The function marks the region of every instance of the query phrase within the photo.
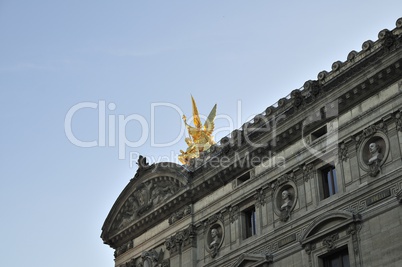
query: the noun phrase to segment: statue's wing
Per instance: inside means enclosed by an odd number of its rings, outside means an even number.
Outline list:
[[[216,112],[217,104],[215,104],[207,118],[206,123],[205,121],[204,128],[205,130],[208,135],[211,135],[214,129],[214,120],[216,116]]]
[[[194,98],[191,96],[192,101],[193,115],[194,124],[196,128],[200,129],[202,126],[199,115],[198,111]]]

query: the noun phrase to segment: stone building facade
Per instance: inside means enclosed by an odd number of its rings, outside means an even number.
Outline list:
[[[332,64],[332,70],[319,72],[317,80],[308,80],[301,89],[295,90],[287,97],[283,98],[214,146],[186,166],[163,162],[149,165],[145,157],[140,157],[137,172],[117,199],[103,225],[101,239],[115,250],[115,267],[256,267],[260,266],[291,267],[307,266],[316,267],[339,266],[372,267],[402,267],[402,18],[399,18],[394,29],[379,31],[378,40],[364,42],[360,52],[351,51],[344,62],[338,61]]]

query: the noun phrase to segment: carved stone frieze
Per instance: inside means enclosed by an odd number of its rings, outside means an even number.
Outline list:
[[[185,207],[178,211],[173,213],[169,218],[169,220],[168,220],[170,225],[181,219],[186,216],[191,214],[191,206],[189,205],[185,206]]]

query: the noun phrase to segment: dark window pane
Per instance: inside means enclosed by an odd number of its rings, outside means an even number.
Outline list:
[[[341,250],[330,255],[325,256],[322,258],[323,260],[324,267],[350,267],[348,252],[347,248],[345,248]]]
[[[322,178],[322,182],[323,198],[327,198],[337,193],[338,191],[337,182],[336,171],[334,166],[330,166],[326,167],[321,170]]]
[[[343,264],[342,267],[350,267],[349,261],[349,257],[347,253],[346,255],[343,255],[342,260]]]
[[[245,224],[245,238],[251,237],[252,236],[256,234],[256,218],[255,209],[254,207],[245,211],[244,210]]]

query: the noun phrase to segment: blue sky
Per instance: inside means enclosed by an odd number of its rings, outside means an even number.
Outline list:
[[[344,61],[351,50],[360,51],[362,43],[369,39],[376,40],[378,32],[385,28],[392,29],[401,15],[402,1],[310,1],[302,4],[295,1],[139,1],[132,0],[110,1],[22,1],[0,0],[0,76],[1,168],[0,205],[1,219],[0,266],[113,267],[113,251],[99,239],[102,224],[118,195],[137,170],[132,158],[139,154],[147,155],[152,161],[165,160],[176,161],[177,153],[186,146],[180,130],[182,126],[181,114],[191,115],[190,94],[195,97],[201,113],[207,115],[214,104],[218,103],[217,129],[221,129],[217,139],[229,133],[228,126],[238,128],[247,120],[317,75],[321,70],[330,70],[332,63],[338,60]],[[84,147],[73,144],[73,138],[82,142],[98,142],[93,147]],[[118,147],[125,139],[138,144]],[[99,130],[99,121],[107,131]],[[70,126],[74,138],[66,132]],[[70,120],[66,120],[67,114],[73,114]]]

